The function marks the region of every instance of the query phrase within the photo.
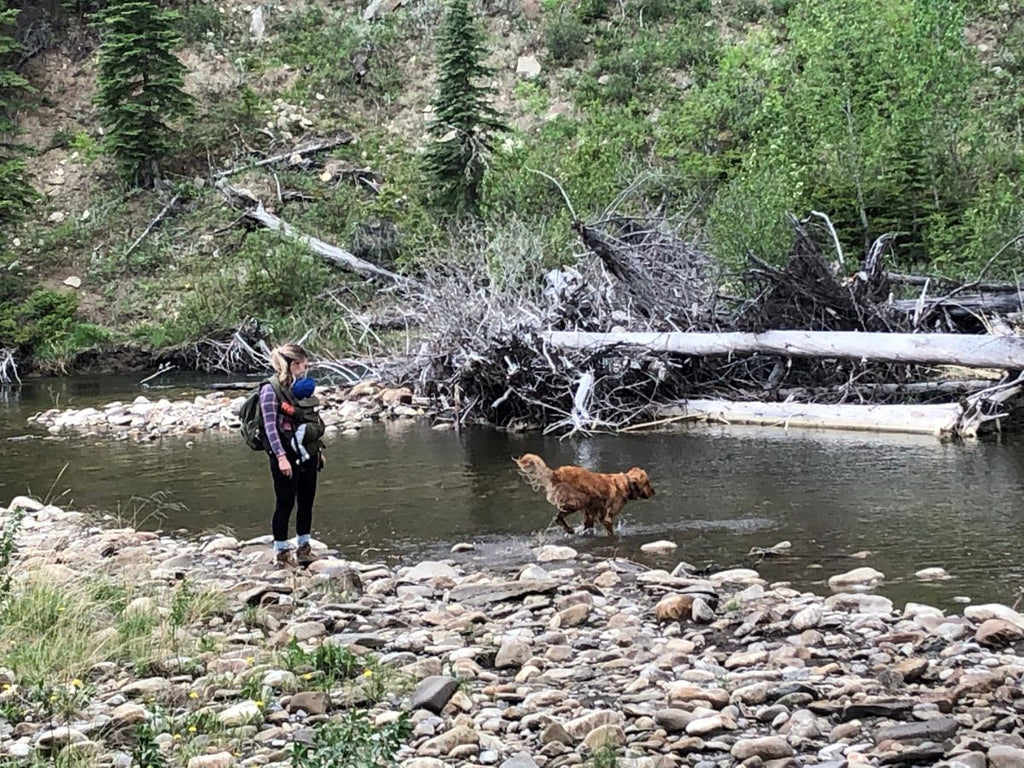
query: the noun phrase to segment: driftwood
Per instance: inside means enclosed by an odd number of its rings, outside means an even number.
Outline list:
[[[15,357],[15,350],[8,348],[0,348],[0,385],[7,385],[13,382],[21,383],[20,377],[18,373]]]
[[[940,309],[952,315],[961,317],[968,316],[975,317],[982,314],[1004,314],[1018,312],[1024,309],[1024,288],[1021,292],[1013,291],[958,295],[952,298],[939,297],[931,298],[895,300],[886,305],[887,309],[893,312],[909,315],[916,313],[931,312]]]
[[[696,421],[730,424],[750,424],[791,428],[803,427],[928,434],[943,437],[975,437],[987,423],[1006,418],[1005,403],[1020,396],[1024,386],[1024,372],[1015,378],[992,385],[956,402],[940,404],[860,405],[835,405],[789,402],[782,403],[738,402],[692,399],[664,405],[656,411],[657,423]]]
[[[621,345],[636,347],[652,352],[694,356],[756,354],[790,357],[838,358],[903,363],[960,365],[970,367],[1024,370],[1024,337],[970,335],[792,331],[768,331],[764,333],[634,333],[624,332],[600,334],[581,332],[548,332],[540,335],[555,349],[596,351]]]
[[[635,218],[615,217],[604,221],[602,229],[576,221],[573,225],[587,249],[598,257],[609,273],[615,277],[621,289],[637,313],[650,320],[663,323],[672,328],[707,329],[714,327],[716,319],[716,301],[717,275],[708,254],[681,239],[675,232],[655,222]]]
[[[956,403],[925,405],[836,405],[809,403],[795,403],[733,402],[718,400],[694,399],[666,405],[655,412],[659,420],[681,422],[694,421],[727,424],[746,424],[792,428],[822,428],[939,435],[953,435],[964,410]]]
[[[958,288],[962,286],[960,282],[940,276],[913,275],[889,271],[885,273],[887,280],[891,283],[917,287],[932,286],[943,286],[947,288]],[[1019,284],[1008,282],[973,282],[973,290],[985,293],[1000,293],[1007,292],[1014,293],[1024,290],[1024,284]]]

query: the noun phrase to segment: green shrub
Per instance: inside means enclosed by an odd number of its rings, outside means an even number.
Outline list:
[[[396,754],[412,730],[407,716],[404,712],[397,720],[376,727],[364,710],[350,710],[316,728],[312,745],[295,742],[292,748],[292,764],[294,768],[332,768],[339,765],[348,768],[376,768],[382,765],[392,765]]]
[[[544,22],[544,37],[550,62],[558,66],[568,66],[583,56],[586,51],[585,39],[587,35],[586,27],[573,14],[559,13]]]
[[[590,23],[607,17],[609,10],[609,0],[578,0],[576,12],[580,19],[585,23]]]
[[[213,42],[219,46],[224,43],[224,18],[213,2],[207,2],[202,0],[183,5],[180,17],[177,23],[179,30],[185,42],[189,44],[203,44],[209,42]]]
[[[398,91],[402,83],[399,65],[400,57],[395,20],[389,16],[381,21],[364,22],[359,15],[344,9],[335,10],[312,4],[287,12],[272,14],[268,20],[268,33],[274,34],[274,44],[251,55],[249,64],[258,68],[289,66],[301,74],[284,98],[303,101],[319,93],[326,99],[320,107],[337,116],[344,116],[350,125],[351,111],[346,100],[356,98],[380,98]]]

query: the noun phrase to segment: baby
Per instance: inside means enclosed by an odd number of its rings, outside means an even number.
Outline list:
[[[319,399],[313,395],[316,385],[314,379],[307,377],[296,379],[292,387],[292,394],[296,401],[294,405],[288,402],[282,403],[282,409],[293,421],[297,425],[291,441],[291,446],[299,456],[299,463],[303,463],[311,457],[305,446],[315,442],[323,436],[323,424],[317,411],[319,404]]]

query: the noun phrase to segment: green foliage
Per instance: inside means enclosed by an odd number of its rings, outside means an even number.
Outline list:
[[[321,108],[351,124],[351,99],[386,99],[399,90],[402,82],[398,64],[400,54],[396,47],[395,21],[391,18],[372,22],[363,21],[359,15],[343,9],[333,10],[313,3],[279,15],[281,20],[272,19],[268,29],[275,37],[273,45],[253,55],[249,65],[258,68],[289,66],[301,73],[285,97],[296,100],[322,99]]]
[[[536,115],[541,115],[548,109],[550,102],[549,96],[546,91],[540,84],[535,81],[524,80],[518,83],[515,88],[514,94],[516,98],[527,112]]]
[[[582,22],[587,23],[591,23],[607,17],[609,12],[609,0],[578,0],[578,3],[576,12]]]
[[[124,180],[130,184],[151,185],[160,174],[160,163],[166,160],[176,146],[177,136],[170,123],[193,113],[193,99],[182,90],[185,68],[172,52],[181,44],[181,35],[175,29],[180,15],[147,0],[111,0],[107,7],[96,14],[94,23],[102,36],[98,56],[98,91],[95,99],[100,111],[100,120],[107,132],[104,141],[105,149],[114,159]]]
[[[605,743],[598,746],[593,752],[592,759],[589,763],[589,768],[617,768],[619,764],[614,746],[609,743]]]
[[[546,20],[544,24],[544,37],[550,62],[557,66],[568,66],[583,56],[586,51],[585,39],[587,35],[587,27],[573,14],[559,12]]]
[[[16,538],[25,515],[25,507],[17,506],[7,514],[4,520],[2,533],[0,533],[0,615],[5,610],[10,592],[12,575],[11,565],[16,546]]]
[[[321,294],[332,279],[331,271],[305,247],[271,232],[259,231],[248,236],[240,248],[229,258],[217,258],[197,264],[186,282],[186,289],[174,323],[168,329],[170,336],[195,337],[220,328],[237,327],[245,318],[255,316],[273,325],[286,316],[295,317],[310,309],[318,309]]]
[[[382,726],[375,726],[364,710],[353,709],[317,727],[312,745],[297,743],[292,744],[292,768],[332,768],[339,765],[348,768],[375,768],[394,765],[395,756],[412,729],[407,714],[403,713],[399,718]]]
[[[184,4],[177,23],[177,27],[185,43],[190,44],[204,44],[210,41],[219,47],[224,44],[224,20],[215,3],[201,0]]]
[[[17,127],[15,120],[16,113],[32,90],[27,80],[15,71],[15,66],[21,47],[13,35],[20,9],[9,8],[7,0],[0,0],[0,224],[9,224],[21,217],[39,197],[28,181],[24,157],[26,149],[15,142]]]
[[[150,768],[164,768],[168,765],[167,758],[161,749],[157,738],[160,734],[160,729],[155,724],[153,720],[146,720],[137,724],[134,729],[135,743],[132,753],[134,760],[138,765]]]
[[[907,0],[880,7],[865,0],[813,0],[792,10],[786,19],[788,44],[780,51],[770,35],[754,36],[727,54],[719,79],[696,98],[707,106],[712,130],[728,129],[737,162],[718,166],[728,180],[711,211],[719,253],[737,260],[749,248],[772,260],[784,255],[783,238],[763,236],[776,231],[787,210],[804,216],[811,208],[828,212],[848,249],[862,250],[884,232],[899,232],[902,258],[907,264],[933,259],[928,245],[938,243],[937,228],[960,227],[977,184],[976,161],[980,134],[969,103],[979,72],[963,41],[964,19],[957,3]]]
[[[468,0],[449,0],[445,22],[437,44],[438,89],[433,101],[435,116],[428,128],[432,141],[425,155],[425,171],[432,185],[431,198],[440,209],[449,214],[465,214],[476,215],[479,211],[479,192],[493,145],[494,135],[507,129],[496,110],[489,104],[492,90],[479,82],[491,75],[491,71],[482,63],[486,53],[482,31],[471,15]]]
[[[25,356],[34,355],[62,361],[74,351],[94,345],[109,338],[108,332],[97,326],[76,320],[78,301],[74,294],[43,289],[32,289],[25,279],[9,272],[0,272],[0,343],[0,347],[12,347]]]

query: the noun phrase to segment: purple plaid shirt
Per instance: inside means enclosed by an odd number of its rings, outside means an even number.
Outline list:
[[[265,433],[272,454],[278,457],[286,455],[282,441],[280,431],[282,425],[283,417],[279,410],[279,403],[273,387],[268,384],[260,387],[260,405]]]

